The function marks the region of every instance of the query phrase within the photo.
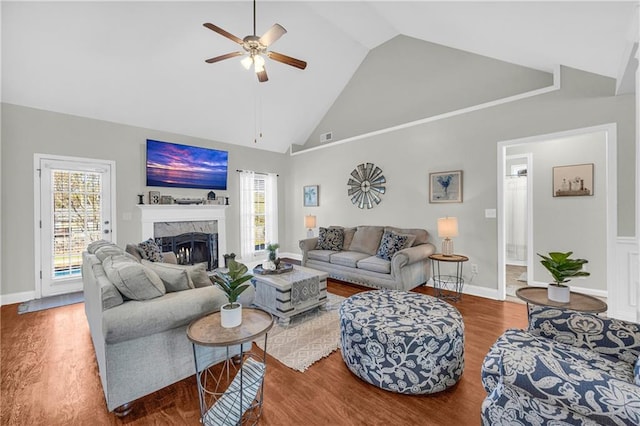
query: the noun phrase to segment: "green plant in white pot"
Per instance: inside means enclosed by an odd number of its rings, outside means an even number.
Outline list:
[[[554,282],[549,284],[548,289],[548,299],[562,303],[568,303],[570,300],[570,292],[569,287],[564,284],[570,281],[570,278],[579,277],[585,277],[591,274],[583,270],[583,265],[589,262],[584,259],[571,259],[572,252],[550,252],[548,256],[537,254],[542,258],[541,263],[552,275]]]
[[[248,269],[244,264],[237,262],[232,258],[228,263],[228,272],[217,271],[211,280],[223,290],[227,297],[228,303],[221,306],[221,326],[227,328],[235,327],[240,325],[242,321],[242,305],[237,300],[241,293],[247,289],[251,284],[244,284],[254,276],[247,274]]]

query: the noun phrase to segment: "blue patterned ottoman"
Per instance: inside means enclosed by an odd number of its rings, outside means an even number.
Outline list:
[[[464,325],[462,317],[458,310],[442,300],[426,295],[411,292],[380,290],[359,293],[344,300],[340,308],[341,348],[342,356],[348,368],[356,375],[365,381],[386,390],[406,394],[427,394],[441,391],[455,384],[462,375],[464,367]]]

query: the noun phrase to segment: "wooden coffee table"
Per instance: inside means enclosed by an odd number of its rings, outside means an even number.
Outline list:
[[[291,317],[317,307],[322,307],[326,304],[327,298],[326,290],[328,273],[305,267],[294,265],[293,271],[280,274],[266,275],[254,274],[252,281],[256,289],[254,304],[279,318],[281,325],[289,324]],[[303,281],[312,278],[317,278],[318,282],[317,292],[312,291],[311,295],[299,297],[295,293],[299,290],[295,287]]]
[[[608,308],[605,302],[595,297],[575,292],[570,292],[570,300],[567,304],[550,300],[547,296],[547,289],[543,287],[522,287],[516,291],[516,296],[527,303],[542,306],[546,306],[564,308],[582,312],[598,313],[605,312]]]

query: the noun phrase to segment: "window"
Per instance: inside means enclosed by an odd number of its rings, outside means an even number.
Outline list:
[[[251,260],[257,255],[264,251],[268,243],[274,243],[278,242],[277,179],[277,174],[261,174],[249,171],[241,171],[240,177],[241,251],[241,257],[244,261]]]

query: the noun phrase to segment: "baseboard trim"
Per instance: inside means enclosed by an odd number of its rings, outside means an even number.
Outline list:
[[[35,299],[35,291],[28,291],[26,292],[13,293],[2,295],[0,295],[0,306],[8,305],[10,304],[21,303],[30,300]]]

